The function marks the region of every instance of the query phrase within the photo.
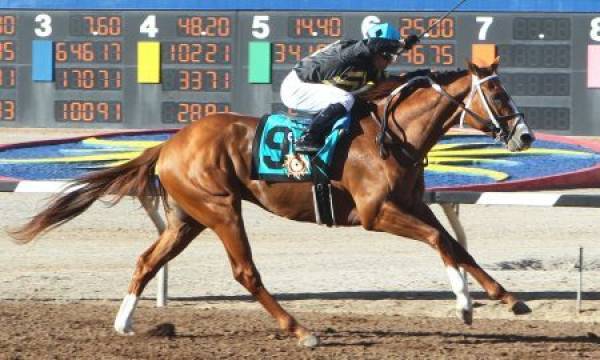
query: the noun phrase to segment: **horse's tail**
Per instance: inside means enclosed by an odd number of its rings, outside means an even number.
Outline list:
[[[114,167],[89,173],[76,180],[52,199],[47,208],[36,215],[26,224],[10,233],[17,242],[23,244],[28,243],[41,233],[47,231],[64,224],[82,213],[98,199],[107,193],[114,196],[110,202],[111,206],[117,204],[125,195],[150,196],[157,200],[161,196],[164,200],[165,194],[164,189],[155,176],[155,170],[162,146],[159,145],[146,150],[138,157],[124,164]]]

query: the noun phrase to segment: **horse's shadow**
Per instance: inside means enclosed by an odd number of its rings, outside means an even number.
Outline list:
[[[336,334],[326,334],[323,338],[323,342],[320,346],[346,346],[350,345],[371,346],[380,343],[377,339],[392,337],[404,338],[413,337],[421,338],[432,337],[439,337],[447,339],[456,344],[474,345],[489,344],[512,344],[516,342],[533,344],[558,343],[571,344],[575,343],[586,344],[600,344],[600,337],[591,333],[585,335],[563,336],[528,335],[477,333],[437,331],[344,331]],[[362,340],[357,341],[353,341],[348,338],[359,338]],[[367,338],[375,338],[370,340]]]
[[[442,338],[454,344],[469,345],[496,345],[520,343],[535,344],[600,344],[600,337],[592,333],[588,333],[584,335],[560,336],[534,335],[493,333],[483,333],[440,331],[386,331],[382,330],[362,331],[343,331],[335,332],[326,331],[319,333],[322,347],[353,346],[367,347],[377,345],[383,343],[385,338],[395,338],[399,339],[416,338]],[[200,339],[218,338],[223,335],[187,335],[177,334],[176,338]],[[289,337],[287,335],[281,335],[277,340],[283,340]]]
[[[277,293],[273,295],[279,300],[287,301],[318,300],[455,300],[456,296],[452,292],[446,291],[346,291],[342,292],[325,292],[303,293]],[[525,292],[515,293],[517,297],[523,300],[575,300],[576,296],[576,292],[562,291],[536,291],[534,292]],[[212,295],[210,296],[170,297],[169,299],[177,301],[254,301],[253,297],[249,295]],[[600,292],[584,292],[581,297],[585,300],[600,300]],[[484,300],[488,299],[487,295],[483,292],[470,292],[473,299],[478,300]]]
[[[491,333],[476,333],[469,331],[462,332],[446,331],[397,331],[375,330],[359,331],[355,330],[347,331],[332,331],[324,330],[320,335],[323,347],[352,346],[366,347],[375,346],[381,343],[383,339],[392,337],[403,338],[411,337],[416,338],[441,337],[455,344],[476,345],[511,344],[517,342],[536,344],[575,344],[600,344],[600,337],[592,333],[584,335],[559,336]],[[448,291],[356,291],[352,292],[283,293],[275,294],[278,300],[289,301],[318,300],[448,300],[455,300],[455,295]],[[574,292],[561,291],[540,291],[532,292],[515,293],[519,298],[525,300],[574,300],[576,295]],[[213,295],[211,296],[171,297],[170,300],[179,301],[255,301],[251,296],[241,295]],[[600,300],[600,293],[590,292],[582,294],[584,300]],[[471,292],[473,299],[478,300],[485,300],[488,296],[483,292]]]

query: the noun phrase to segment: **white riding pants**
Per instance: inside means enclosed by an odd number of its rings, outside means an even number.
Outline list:
[[[301,81],[293,69],[285,78],[281,86],[280,95],[283,103],[289,108],[300,111],[311,113],[316,113],[335,103],[341,103],[349,113],[354,103],[354,96],[350,93],[344,90],[331,85],[305,82]]]

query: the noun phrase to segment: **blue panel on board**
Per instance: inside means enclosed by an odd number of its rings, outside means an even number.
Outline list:
[[[50,40],[32,40],[32,81],[53,81],[54,58],[53,49],[53,42]]]

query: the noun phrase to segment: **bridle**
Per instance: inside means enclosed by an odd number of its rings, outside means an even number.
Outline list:
[[[524,114],[520,112],[516,112],[508,115],[497,115],[492,109],[485,94],[481,88],[481,84],[499,77],[496,73],[481,79],[476,75],[472,73],[472,83],[470,92],[466,98],[466,103],[455,98],[447,92],[441,85],[437,83],[429,76],[417,76],[393,90],[388,96],[384,106],[383,119],[380,120],[375,112],[371,111],[371,116],[380,126],[380,130],[375,142],[380,145],[380,156],[385,159],[388,155],[388,151],[385,147],[386,144],[394,143],[393,138],[388,131],[388,119],[390,115],[391,109],[398,105],[400,98],[395,99],[403,90],[421,81],[427,81],[434,90],[448,99],[462,109],[460,120],[460,124],[462,125],[467,114],[471,116],[491,132],[496,140],[501,140],[506,144],[514,133],[517,124],[524,120]],[[488,115],[487,120],[470,109],[471,104],[475,94],[479,95]],[[403,154],[413,162],[413,166],[418,166],[423,164],[419,160],[404,147],[401,150]],[[519,120],[509,131],[507,123],[510,118],[519,117]],[[508,94],[503,87],[504,93]],[[509,95],[509,101],[512,101]]]
[[[497,74],[490,75],[480,80],[476,75],[472,74],[472,80],[471,91],[466,99],[466,105],[464,104],[460,119],[460,126],[462,127],[464,123],[464,119],[467,113],[472,116],[478,121],[487,125],[488,130],[493,134],[496,140],[502,140],[505,144],[511,138],[516,128],[516,124],[524,119],[524,114],[521,112],[517,112],[507,115],[497,115],[497,112],[494,112],[487,98],[480,85],[490,80],[491,80],[500,78]],[[479,96],[489,117],[488,121],[484,120],[478,115],[473,113],[469,108],[476,92]],[[508,131],[507,121],[515,117],[519,117],[519,121]],[[509,97],[509,101],[513,104],[512,100],[504,88],[500,85],[505,94]]]

